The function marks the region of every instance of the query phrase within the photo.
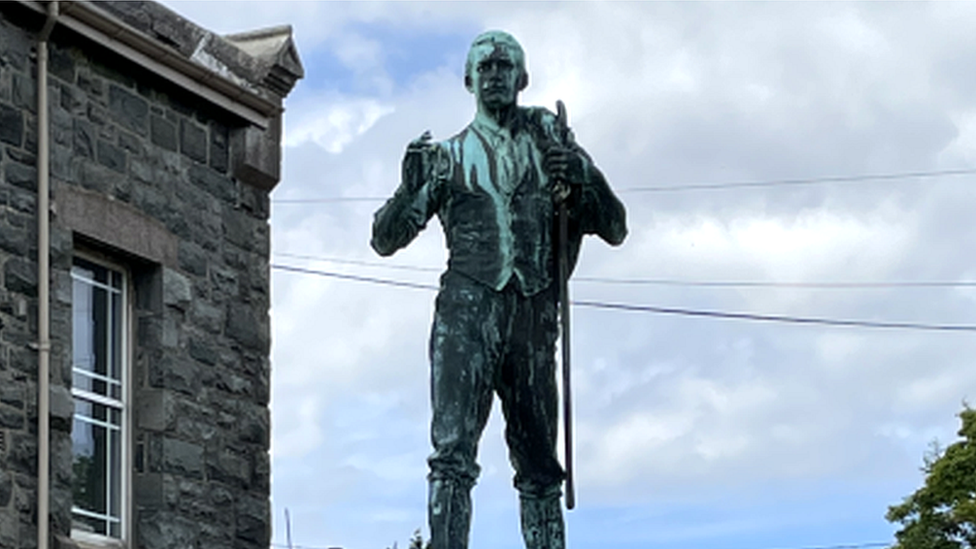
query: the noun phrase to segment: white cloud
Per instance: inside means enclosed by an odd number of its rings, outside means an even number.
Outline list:
[[[313,142],[329,153],[338,154],[350,143],[373,127],[381,118],[394,112],[394,107],[374,99],[345,98],[340,96],[315,97],[315,106],[290,106],[299,116],[289,117],[285,128],[284,147],[296,147],[308,142]]]
[[[298,457],[304,456],[323,443],[322,430],[319,424],[320,416],[319,403],[316,399],[307,397],[287,400],[288,404],[276,406],[275,421],[272,444],[272,454],[275,458]]]
[[[667,486],[669,492],[690,479],[708,477],[712,483],[716,477],[725,476],[742,461],[754,460],[764,444],[769,444],[768,437],[752,435],[758,430],[740,428],[746,425],[757,428],[756,418],[768,418],[777,398],[772,388],[755,379],[737,382],[722,382],[692,375],[680,373],[656,382],[668,387],[666,396],[657,391],[650,392],[665,401],[646,402],[609,423],[605,420],[591,423],[580,418],[580,447],[581,461],[585,460],[584,481],[605,490],[610,485],[629,491],[643,484]],[[648,390],[650,382],[632,386],[635,391]],[[776,466],[764,462],[763,467]]]
[[[403,147],[426,129],[445,139],[470,121],[474,105],[451,65],[396,83],[382,69],[397,40],[383,29],[444,32],[457,26],[511,30],[526,47],[531,81],[523,100],[553,109],[556,98],[566,100],[573,129],[616,188],[731,181],[757,181],[967,167],[974,135],[976,39],[971,32],[976,12],[967,4],[409,3],[299,4],[252,4],[247,10],[186,3],[187,10],[238,31],[283,18],[293,23],[304,56],[324,52],[355,69],[370,93],[333,89],[321,78],[287,105],[284,178],[276,198],[388,196],[396,186]],[[932,436],[952,438],[961,401],[976,393],[976,372],[969,363],[976,346],[967,335],[796,327],[581,309],[574,310],[574,369],[580,509],[570,515],[576,547],[645,546],[653,540],[694,540],[695,547],[826,545],[886,538],[883,510],[917,484],[920,458]],[[304,546],[386,547],[422,524],[428,412],[426,349],[433,293],[274,272],[274,368],[275,506],[302,504],[310,532]],[[976,244],[972,180],[963,178],[775,187],[716,192],[624,193],[632,234],[621,248],[610,248],[594,239],[584,246],[577,275],[696,280],[812,281],[971,280],[976,268],[967,250]],[[969,290],[905,290],[710,289],[574,282],[575,299],[828,317],[974,324]],[[380,204],[355,202],[338,205],[276,205],[273,218],[274,251],[378,261],[368,247],[371,214]],[[494,418],[483,442],[481,495],[476,512],[477,544],[516,548],[515,500],[498,418]],[[443,239],[435,221],[418,240],[385,263],[443,267]],[[434,274],[274,258],[305,267],[436,284]],[[684,516],[661,512],[680,501]],[[800,538],[784,524],[822,537]]]

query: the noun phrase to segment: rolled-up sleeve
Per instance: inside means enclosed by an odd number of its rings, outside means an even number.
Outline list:
[[[393,196],[375,213],[372,228],[371,246],[380,256],[388,256],[409,244],[426,225],[438,208],[438,199],[446,172],[445,163],[449,162],[445,148],[438,143],[420,151],[408,153],[404,156],[401,182]],[[419,160],[410,158],[411,154],[421,155]]]

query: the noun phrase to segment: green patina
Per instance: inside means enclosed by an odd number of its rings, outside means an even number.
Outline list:
[[[403,161],[400,187],[375,215],[371,246],[384,257],[409,244],[434,214],[439,217],[449,251],[448,269],[441,279],[430,343],[433,453],[430,457],[429,523],[432,549],[466,549],[471,516],[470,491],[478,476],[477,448],[495,393],[499,396],[506,421],[506,438],[520,496],[523,538],[528,549],[563,549],[565,545],[560,497],[564,473],[556,457],[558,409],[554,347],[558,332],[558,276],[555,222],[557,205],[564,201],[568,215],[568,236],[565,252],[574,265],[583,235],[595,234],[614,246],[626,238],[625,211],[599,170],[553,113],[543,108],[517,106],[517,96],[529,83],[523,50],[509,34],[493,30],[474,39],[465,66],[465,87],[475,95],[477,109],[473,122],[450,139],[435,142],[428,131],[408,145]]]

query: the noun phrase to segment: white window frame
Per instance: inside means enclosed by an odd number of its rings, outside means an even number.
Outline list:
[[[75,263],[73,259],[70,278],[73,289],[76,280],[81,280],[93,286],[111,291],[117,291],[121,298],[120,317],[121,346],[120,350],[121,360],[119,380],[115,381],[90,372],[75,372],[72,352],[72,378],[78,373],[95,379],[121,385],[119,401],[87,390],[72,387],[73,400],[82,399],[89,402],[106,405],[119,409],[121,418],[119,427],[120,447],[119,480],[120,484],[119,507],[120,537],[114,537],[77,529],[72,524],[71,537],[82,549],[123,549],[132,546],[133,524],[132,502],[133,426],[131,374],[134,354],[131,343],[133,339],[132,291],[131,274],[124,266],[100,254],[75,252],[74,258],[119,273],[121,277],[121,287],[117,289],[79,276],[75,272]],[[72,518],[76,515],[91,515],[82,509],[72,506]],[[98,424],[99,420],[86,417],[83,421]],[[74,313],[72,308],[72,331],[74,331]]]

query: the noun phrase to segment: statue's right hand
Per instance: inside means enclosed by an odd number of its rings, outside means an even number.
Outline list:
[[[410,142],[407,147],[403,160],[401,177],[403,183],[410,192],[417,192],[423,185],[426,180],[430,162],[428,158],[430,150],[432,146],[432,137],[431,133],[428,129],[419,137]]]
[[[407,147],[408,152],[411,150],[420,150],[428,148],[430,146],[432,139],[432,135],[430,130],[426,130],[422,135],[415,139],[410,142]]]

